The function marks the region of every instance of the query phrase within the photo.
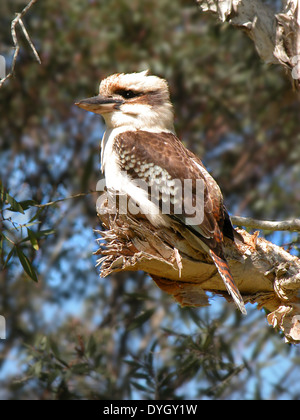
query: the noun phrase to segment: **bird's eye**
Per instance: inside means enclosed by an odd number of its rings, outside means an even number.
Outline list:
[[[116,93],[116,94],[121,96],[126,99],[131,99],[140,96],[140,93],[131,90],[121,89],[114,92]]]

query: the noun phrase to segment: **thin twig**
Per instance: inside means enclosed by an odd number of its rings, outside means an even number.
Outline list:
[[[32,42],[26,29],[22,20],[23,19],[19,19],[19,23],[28,42],[36,58],[36,60],[40,63],[38,64],[42,64],[41,60],[37,51]]]
[[[13,57],[11,69],[7,76],[0,80],[0,89],[4,84],[5,82],[13,76],[15,69],[18,56],[20,51],[20,47],[17,36],[16,30],[16,26],[19,24],[23,32],[26,39],[34,53],[36,59],[41,65],[41,60],[38,54],[22,21],[22,19],[25,15],[30,9],[38,0],[31,0],[27,6],[23,9],[21,13],[16,13],[16,18],[12,21],[11,26],[11,33],[14,45],[15,51]]]
[[[58,203],[73,199],[84,197],[89,195],[92,194],[98,193],[99,195],[99,191],[90,191],[86,193],[81,193],[74,195],[61,199],[46,203],[47,204],[36,204],[32,207],[43,208],[44,208],[52,206],[58,204]]]
[[[263,230],[270,231],[281,231],[300,232],[300,219],[295,219],[283,221],[266,221],[258,220],[250,218],[233,216],[231,218],[233,224],[242,227],[242,226],[250,228]]]

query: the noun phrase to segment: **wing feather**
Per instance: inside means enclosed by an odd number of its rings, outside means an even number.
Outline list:
[[[148,183],[154,183],[156,178],[161,182],[163,173],[165,181],[172,180],[180,180],[183,186],[184,180],[192,180],[192,199],[196,202],[197,180],[203,180],[204,189],[203,194],[203,218],[202,223],[190,226],[198,235],[202,235],[208,243],[210,240],[212,249],[216,247],[215,234],[216,228],[218,231],[222,227],[223,213],[223,197],[217,184],[205,169],[200,159],[191,152],[187,150],[178,138],[173,133],[155,133],[143,131],[132,131],[123,133],[117,136],[115,140],[115,148],[120,158],[121,170],[126,170],[131,178],[136,179],[143,179]],[[185,211],[184,207],[182,214],[172,214],[184,224],[189,215]],[[193,203],[188,203],[187,208],[194,208]]]

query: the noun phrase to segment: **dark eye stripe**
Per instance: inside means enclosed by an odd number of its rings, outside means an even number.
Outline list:
[[[142,94],[131,90],[121,89],[115,91],[115,94],[119,95],[126,99],[131,99],[137,97],[141,95]]]

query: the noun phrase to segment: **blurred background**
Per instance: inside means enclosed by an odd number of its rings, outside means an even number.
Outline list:
[[[248,305],[248,317],[243,317],[222,298],[213,297],[209,308],[180,308],[143,273],[120,274],[101,280],[95,267],[98,234],[93,231],[100,228],[95,209],[97,195],[93,193],[100,176],[99,144],[104,128],[101,118],[74,107],[76,100],[97,94],[100,80],[113,73],[147,70],[168,80],[175,109],[177,134],[189,148],[200,156],[221,187],[230,213],[269,220],[281,220],[300,216],[300,141],[299,98],[293,91],[281,68],[262,63],[251,42],[242,32],[218,23],[214,17],[200,12],[194,0],[38,0],[23,20],[43,63],[38,65],[21,31],[17,30],[21,48],[14,77],[0,89],[0,226],[0,315],[5,316],[7,340],[0,340],[0,399],[300,399],[300,347],[285,344],[282,336],[267,325],[264,312]],[[0,52],[6,59],[9,72],[14,52],[10,26],[13,18],[29,1],[2,0],[0,4]],[[261,232],[270,240],[300,256],[299,234]],[[86,193],[78,198],[64,200],[79,193]]]

